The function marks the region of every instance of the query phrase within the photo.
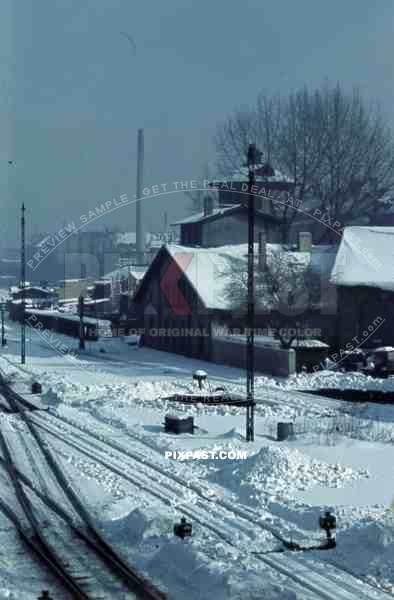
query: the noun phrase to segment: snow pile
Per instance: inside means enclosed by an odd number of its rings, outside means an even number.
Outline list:
[[[304,389],[307,390],[327,388],[333,388],[341,390],[350,389],[365,391],[381,390],[382,391],[394,391],[394,377],[383,379],[374,378],[363,373],[351,372],[346,373],[336,372],[328,370],[324,370],[315,374],[298,374],[291,377],[286,383],[279,385],[284,389],[296,388],[300,390]]]
[[[165,583],[166,587],[171,591],[171,599],[184,598],[186,589],[188,598],[206,598],[210,597],[223,600],[230,598],[230,591],[226,575],[218,569],[212,570],[206,557],[196,551],[190,543],[184,543],[177,539],[172,539],[162,546],[147,566],[147,571]],[[221,568],[226,571],[226,564]]]
[[[337,535],[338,545],[329,560],[339,566],[343,566],[359,576],[367,577],[373,583],[378,582],[390,592],[394,592],[394,525],[392,517],[388,522],[374,520],[370,518],[365,518],[356,523],[351,527],[344,531],[339,530]]]
[[[213,563],[208,561],[207,557],[197,550],[194,546],[192,540],[182,541],[174,538],[163,545],[147,565],[147,571],[165,584],[170,591],[172,600],[190,599],[213,598],[220,600],[258,600],[262,598],[269,600],[297,600],[298,596],[294,592],[288,591],[278,585],[269,582],[270,575],[266,573],[255,574],[251,571],[245,571],[243,580],[235,567],[226,560],[218,560]]]
[[[49,406],[56,407],[60,404],[61,400],[61,398],[59,395],[58,391],[56,390],[51,386],[49,386],[41,395],[41,399],[45,404]]]
[[[298,596],[293,592],[285,591],[279,584],[277,574],[265,571],[261,573],[261,564],[250,564],[250,558],[240,561],[238,552],[231,552],[209,536],[205,539],[198,530],[192,538],[181,540],[173,536],[173,526],[178,517],[167,510],[163,512],[154,507],[138,508],[128,513],[125,503],[121,517],[101,522],[100,527],[108,541],[122,548],[122,552],[127,559],[150,578],[164,591],[169,591],[169,596],[175,600],[186,598],[193,600],[204,598],[216,598],[220,600],[239,600],[243,599],[256,600],[262,598],[262,591],[266,600],[297,600]],[[245,587],[245,576],[247,572],[247,591]]]
[[[233,440],[244,441],[245,438],[241,428],[235,427],[237,428],[233,428],[227,432],[217,436],[218,439],[227,440]]]
[[[14,383],[19,379],[21,375],[21,371],[14,367],[12,364],[5,360],[1,360],[1,374],[4,378],[5,382],[10,384]]]
[[[107,521],[101,523],[101,527],[105,532],[109,539],[115,542],[128,545],[141,543],[144,539],[162,536],[164,531],[172,535],[173,521],[168,517],[164,517],[151,509],[147,509],[141,510],[138,508],[119,518]]]
[[[242,495],[246,495],[255,499],[257,494],[263,493],[275,497],[281,497],[297,490],[305,490],[315,485],[324,485],[330,487],[339,487],[346,481],[353,480],[363,477],[368,477],[369,473],[365,470],[355,471],[351,468],[335,464],[330,465],[308,457],[297,450],[283,447],[264,446],[255,454],[243,460],[229,461],[220,469],[210,476],[214,481]]]
[[[77,397],[81,397],[83,394],[85,400],[87,399],[86,388],[88,386],[81,386],[65,379],[62,381],[58,381],[55,383],[51,383],[45,387],[41,397],[46,402],[51,405],[56,405],[67,400],[73,400]],[[45,373],[41,380],[42,381],[46,381]],[[72,404],[75,403],[71,401]]]

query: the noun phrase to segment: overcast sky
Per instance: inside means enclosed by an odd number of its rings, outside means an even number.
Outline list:
[[[358,84],[366,95],[379,99],[391,123],[394,119],[393,21],[394,7],[392,0],[381,0],[375,5],[365,0],[297,0],[250,0],[246,3],[229,0],[147,0],[137,3],[127,0],[2,0],[0,6],[1,84],[0,113],[0,187],[2,212],[1,231],[15,238],[18,207],[24,200],[28,208],[29,231],[56,231],[63,222],[79,221],[80,215],[121,194],[135,195],[137,128],[145,128],[145,182],[147,186],[203,176],[204,164],[214,158],[212,139],[217,123],[238,106],[252,103],[261,89],[285,94],[301,86],[318,86],[325,80],[342,82],[345,88]],[[168,211],[170,220],[186,213],[187,205],[181,193],[144,202],[145,229],[160,229],[164,211]],[[127,206],[101,219],[104,225],[115,225],[134,230],[134,207]],[[120,31],[126,31],[135,41],[136,51]],[[15,160],[15,166],[9,166],[7,160]]]

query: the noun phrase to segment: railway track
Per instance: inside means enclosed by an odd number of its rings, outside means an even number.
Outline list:
[[[198,486],[186,481],[133,451],[120,446],[117,442],[106,441],[107,450],[103,451],[103,437],[74,424],[71,428],[60,430],[41,421],[48,420],[35,414],[33,418],[45,430],[91,459],[99,462],[118,475],[168,505],[173,505],[174,494],[178,497],[177,509],[231,546],[240,549],[242,553],[250,553],[251,541],[256,551],[257,541],[253,533],[256,527],[272,534],[276,541],[284,542],[283,533],[277,529],[261,521],[261,515],[253,509],[237,506],[223,499],[206,495],[208,490],[203,490]],[[345,600],[372,600],[390,598],[387,594],[379,591],[345,571],[331,565],[323,567],[311,564],[306,558],[287,553],[256,556],[256,560],[261,561],[293,580],[296,584],[316,594],[318,598]],[[183,490],[192,491],[197,496],[194,500],[195,509],[191,508],[190,496],[186,505],[181,502]],[[155,472],[141,474],[141,466],[148,467]],[[133,462],[125,462],[125,456],[133,459]],[[136,468],[135,460],[140,463],[140,469]],[[281,520],[282,531],[286,523]],[[267,540],[263,540],[263,545],[267,546]],[[76,434],[74,429],[79,429],[80,433]],[[346,576],[351,582],[344,581]],[[63,417],[54,417],[64,421]]]
[[[248,507],[235,507],[225,500],[206,496],[206,491],[183,480],[178,476],[151,461],[111,440],[104,440],[102,436],[62,417],[51,415],[40,415],[36,413],[31,417],[36,425],[46,430],[47,434],[60,437],[65,444],[70,444],[77,450],[88,456],[93,460],[98,461],[134,485],[167,503],[171,502],[170,490],[174,496],[174,482],[197,495],[198,514],[190,510],[190,505],[185,507],[184,513],[209,528],[224,541],[233,546],[237,546],[237,537],[233,527],[227,528],[228,522],[223,522],[223,509],[227,509],[239,518],[238,538],[250,535],[250,524],[261,527],[274,535],[278,533],[269,526],[256,520],[260,515]],[[296,588],[306,591],[314,597],[329,600],[382,600],[391,596],[367,584],[346,571],[330,565],[313,564],[303,556],[287,553],[256,556],[256,560],[263,562],[272,569],[294,582]],[[138,470],[133,463],[124,464],[125,457],[151,469],[149,476],[135,475]],[[215,504],[219,511],[213,516],[216,526],[212,528],[212,508]],[[103,444],[107,445],[106,460],[100,456],[100,447],[103,454]],[[108,460],[108,455],[115,451],[119,453],[116,460]],[[68,437],[64,436],[64,427],[68,427]],[[201,511],[205,509],[207,511],[201,520]],[[58,420],[58,427],[54,426],[54,420]],[[211,518],[204,524],[206,515]],[[211,508],[207,510],[206,501]],[[134,476],[129,475],[133,469]],[[275,537],[280,540],[281,534]],[[139,442],[143,443],[136,435]],[[157,448],[151,447],[157,452]]]
[[[51,475],[57,482],[69,503],[68,511],[62,510],[64,520],[71,531],[78,536],[100,562],[105,564],[107,570],[133,594],[125,597],[153,600],[161,600],[166,597],[153,584],[127,564],[107,542],[97,528],[90,514],[83,505],[64,474],[48,445],[42,438],[19,403],[20,397],[0,382],[0,391],[9,403],[12,410],[18,413],[41,451]],[[100,596],[91,576],[86,574],[87,565],[85,560],[85,569],[82,573],[75,568],[76,561],[71,561],[69,555],[65,558],[59,555],[58,549],[61,544],[65,547],[75,547],[70,538],[66,539],[65,526],[61,531],[53,522],[53,514],[49,521],[49,527],[42,528],[42,521],[36,516],[40,513],[37,500],[29,496],[16,474],[17,469],[10,444],[2,430],[0,436],[0,445],[4,458],[4,463],[13,485],[19,503],[29,527],[34,532],[30,537],[30,546],[34,545],[35,551],[46,563],[75,598],[82,599],[106,597],[119,597],[119,582],[116,588],[110,581],[105,588],[111,590],[108,596]],[[79,516],[80,522],[75,528],[75,516],[72,511]],[[77,564],[84,564],[80,554]],[[101,565],[101,580],[104,572]],[[90,592],[95,586],[95,592]]]

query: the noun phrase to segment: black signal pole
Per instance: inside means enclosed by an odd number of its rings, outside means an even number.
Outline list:
[[[26,296],[25,288],[26,282],[26,268],[25,245],[25,206],[23,202],[21,212],[21,284],[21,312],[22,316],[21,329],[21,364],[25,364],[26,346],[26,327],[25,318]]]
[[[84,299],[82,293],[79,298],[79,316],[80,320],[79,337],[79,347],[80,351],[85,349],[85,344],[84,325],[83,321],[84,311]]]
[[[248,149],[247,160],[249,188],[248,201],[248,294],[247,317],[247,344],[246,348],[247,352],[247,396],[246,419],[246,441],[254,441],[254,411],[255,407],[254,390],[254,335],[255,313],[254,272],[254,236],[255,214],[255,206],[254,195],[252,192],[252,187],[255,183],[255,169],[261,158],[261,152],[258,151],[255,144],[250,144]]]
[[[4,319],[5,315],[5,311],[6,305],[4,301],[2,301],[0,305],[1,309],[1,336],[2,340],[1,343],[2,347],[6,346],[5,329]]]

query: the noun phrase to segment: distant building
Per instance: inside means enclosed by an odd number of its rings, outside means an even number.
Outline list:
[[[92,278],[97,279],[103,276],[105,272],[114,268],[119,259],[114,242],[115,234],[108,230],[102,231],[82,230],[67,237],[62,245],[63,247],[63,270],[66,278],[80,277],[81,278]]]
[[[268,165],[258,165],[255,171],[255,177],[257,192],[258,196],[255,196],[255,206],[267,214],[273,214],[272,203],[276,196],[286,192],[293,193],[294,187],[294,181],[289,177],[272,168]],[[242,167],[230,176],[218,182],[212,182],[210,187],[218,189],[218,203],[220,207],[243,203],[247,203],[249,191],[248,184],[249,179],[248,174],[249,172],[247,167]]]
[[[378,345],[394,345],[394,273],[393,269],[394,243],[394,227],[347,227],[341,240],[331,277],[331,282],[337,286],[338,300],[338,312],[336,324],[336,335],[339,347],[343,347],[348,342],[364,347],[374,347]]]
[[[245,318],[241,304],[237,309],[236,304],[238,296],[232,296],[230,292],[239,281],[239,270],[246,275],[248,245],[225,245],[217,248],[195,248],[184,246],[167,245],[162,247],[150,266],[134,297],[129,315],[130,323],[134,319],[136,327],[142,327],[145,331],[144,339],[146,344],[157,349],[170,351],[209,360],[211,355],[212,323],[224,323],[237,327],[243,326]],[[304,252],[288,252],[284,249],[284,256],[289,265],[297,262],[300,269],[306,269],[310,262],[320,281],[320,249],[312,248]],[[256,244],[256,260],[267,260],[269,264],[273,264],[277,252],[282,250],[279,244],[266,244],[264,251],[260,244]],[[331,253],[323,262],[323,278],[328,278],[334,258]],[[246,283],[245,285],[245,298],[240,294],[241,302],[246,300]],[[264,316],[262,322],[269,322],[270,315],[268,319]],[[256,323],[260,319],[256,308]]]
[[[274,204],[278,200],[283,201],[283,194],[292,192],[294,184],[291,179],[276,171],[266,164],[258,166],[255,170],[255,186],[251,189],[249,185],[248,168],[244,167],[223,180],[211,182],[209,186],[215,193],[217,200],[216,207],[214,203],[213,194],[208,192],[204,200],[204,207],[203,211],[173,224],[180,226],[180,244],[187,246],[213,247],[229,244],[237,244],[248,243],[248,208],[251,191],[253,193],[255,212],[255,240],[259,233],[263,233],[267,243],[279,243],[283,241],[283,220],[280,216],[280,211],[276,211]]]
[[[144,255],[142,261],[137,252],[136,241],[136,232],[125,232],[115,234],[114,241],[115,249],[119,256],[118,265],[123,266],[131,265],[134,267],[148,266],[156,253],[163,243],[175,243],[179,241],[177,232],[174,230],[170,230],[160,233],[145,232]]]
[[[28,286],[23,290],[18,288],[16,289],[11,289],[11,301],[8,303],[9,315],[11,319],[18,319],[22,312],[21,312],[23,297],[25,302],[25,307],[41,309],[45,309],[53,307],[53,305],[57,303],[58,298],[54,290],[49,290],[34,286]]]
[[[86,302],[86,306],[89,306],[89,311],[98,315],[103,319],[105,315],[113,317],[120,314],[127,314],[131,299],[135,294],[141,281],[145,274],[147,268],[130,265],[118,268],[108,273],[99,280],[93,282],[89,290],[89,298]]]
[[[180,227],[180,244],[184,246],[217,247],[229,244],[237,244],[248,243],[248,207],[240,203],[229,206],[223,206],[215,208],[206,203],[205,210],[172,224]],[[281,239],[281,224],[278,218],[257,208],[255,212],[255,239],[257,240],[259,233],[264,234],[267,243],[279,243]]]

